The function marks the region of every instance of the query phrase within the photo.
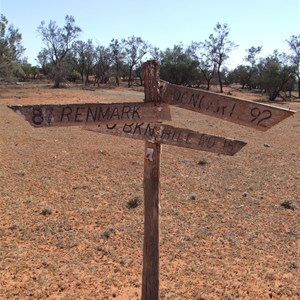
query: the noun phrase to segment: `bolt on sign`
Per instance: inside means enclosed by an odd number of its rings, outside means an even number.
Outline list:
[[[293,115],[295,111],[284,109],[277,107],[204,91],[175,85],[159,80],[159,64],[155,61],[148,61],[143,65],[144,79],[145,102],[132,103],[86,104],[15,106],[8,106],[20,115],[34,127],[65,126],[82,126],[86,130],[141,140],[145,141],[144,178],[144,235],[143,258],[142,289],[141,300],[159,300],[159,238],[160,166],[161,144],[165,144],[228,155],[234,155],[247,144],[241,141],[197,132],[184,128],[178,128],[161,123],[171,119],[171,115],[169,105],[173,105],[196,112],[263,131],[267,130],[286,118]]]

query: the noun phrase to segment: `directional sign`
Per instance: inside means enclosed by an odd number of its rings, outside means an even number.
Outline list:
[[[293,115],[295,111],[280,108],[255,102],[232,97],[222,94],[218,94],[206,91],[190,88],[180,86],[161,81],[162,92],[161,96],[163,102],[218,118],[242,125],[254,128],[258,130],[265,131],[289,116]]]
[[[227,155],[233,155],[243,148],[246,144],[244,142],[197,132],[188,129],[176,128],[169,125],[144,123],[129,123],[131,124],[119,125],[100,125],[97,127],[84,127],[84,129],[101,133],[108,134],[142,140],[172,145],[204,151]]]
[[[77,126],[87,124],[111,124],[131,122],[160,122],[163,120],[171,120],[169,105],[160,103],[130,102],[132,103],[122,103],[98,104],[94,103],[88,104],[50,105],[33,105],[24,106],[20,105],[14,106],[8,106],[17,113],[22,116],[34,127],[53,126]]]

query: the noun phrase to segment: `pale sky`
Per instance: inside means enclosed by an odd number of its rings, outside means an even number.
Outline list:
[[[162,50],[173,47],[181,42],[184,46],[188,46],[193,41],[204,41],[214,31],[213,29],[218,22],[222,24],[227,23],[230,28],[229,39],[239,46],[231,55],[228,65],[231,69],[242,63],[247,49],[253,46],[263,46],[263,51],[260,56],[265,57],[277,49],[281,52],[288,52],[289,48],[286,41],[291,35],[300,35],[300,0],[253,0],[249,1],[231,0],[187,0],[183,1],[173,0],[153,0],[149,1],[135,0],[45,0],[0,0],[0,14],[3,14],[14,27],[18,28],[23,37],[23,45],[26,49],[25,55],[31,65],[36,65],[36,58],[38,53],[44,46],[36,29],[44,19],[47,25],[51,19],[61,28],[64,24],[65,15],[74,15],[76,25],[83,29],[78,39],[85,41],[92,39],[95,45],[99,44],[107,47],[112,39],[120,39],[132,36],[139,37]]]

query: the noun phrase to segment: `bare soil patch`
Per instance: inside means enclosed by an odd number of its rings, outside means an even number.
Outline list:
[[[0,85],[0,299],[140,299],[141,287],[143,231],[143,176],[144,142],[84,131],[79,127],[34,129],[6,107],[7,104],[74,103],[143,101],[144,93],[123,88],[87,90],[75,86],[57,90],[51,89],[49,85]],[[162,152],[161,201],[161,299],[225,299],[300,299],[300,114],[298,113],[266,132],[261,132],[177,108],[172,108],[172,125],[197,131],[243,140],[249,144],[233,157],[223,156],[165,145]],[[232,95],[251,100],[265,100],[262,96],[231,89]],[[275,104],[282,107],[300,110],[300,102]]]

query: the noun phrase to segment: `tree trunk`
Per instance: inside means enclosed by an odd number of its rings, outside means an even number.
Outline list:
[[[206,81],[207,85],[206,90],[210,90],[210,82],[212,78],[213,77],[207,76],[208,75],[204,72],[205,71],[201,69],[202,75],[203,73],[204,78]]]
[[[223,93],[223,86],[221,76],[220,68],[219,66],[217,73],[218,73],[218,77],[220,88],[220,93]]]
[[[54,82],[53,88],[60,88],[60,78],[59,77],[55,77]]]
[[[300,98],[300,76],[298,79],[298,98]]]
[[[60,63],[56,63],[58,64],[55,64],[54,77],[54,83],[53,88],[60,88],[60,83],[62,80],[61,64]]]
[[[275,101],[279,94],[281,89],[277,89],[275,90],[270,92],[269,95],[269,100],[271,101]]]
[[[85,85],[87,86],[89,83],[89,77],[87,72],[86,76]]]
[[[207,80],[207,86],[206,90],[209,91],[210,89],[210,80]]]
[[[132,71],[132,67],[133,69],[132,65],[129,69],[129,74],[128,78],[129,76],[128,81],[128,87],[131,87]]]

